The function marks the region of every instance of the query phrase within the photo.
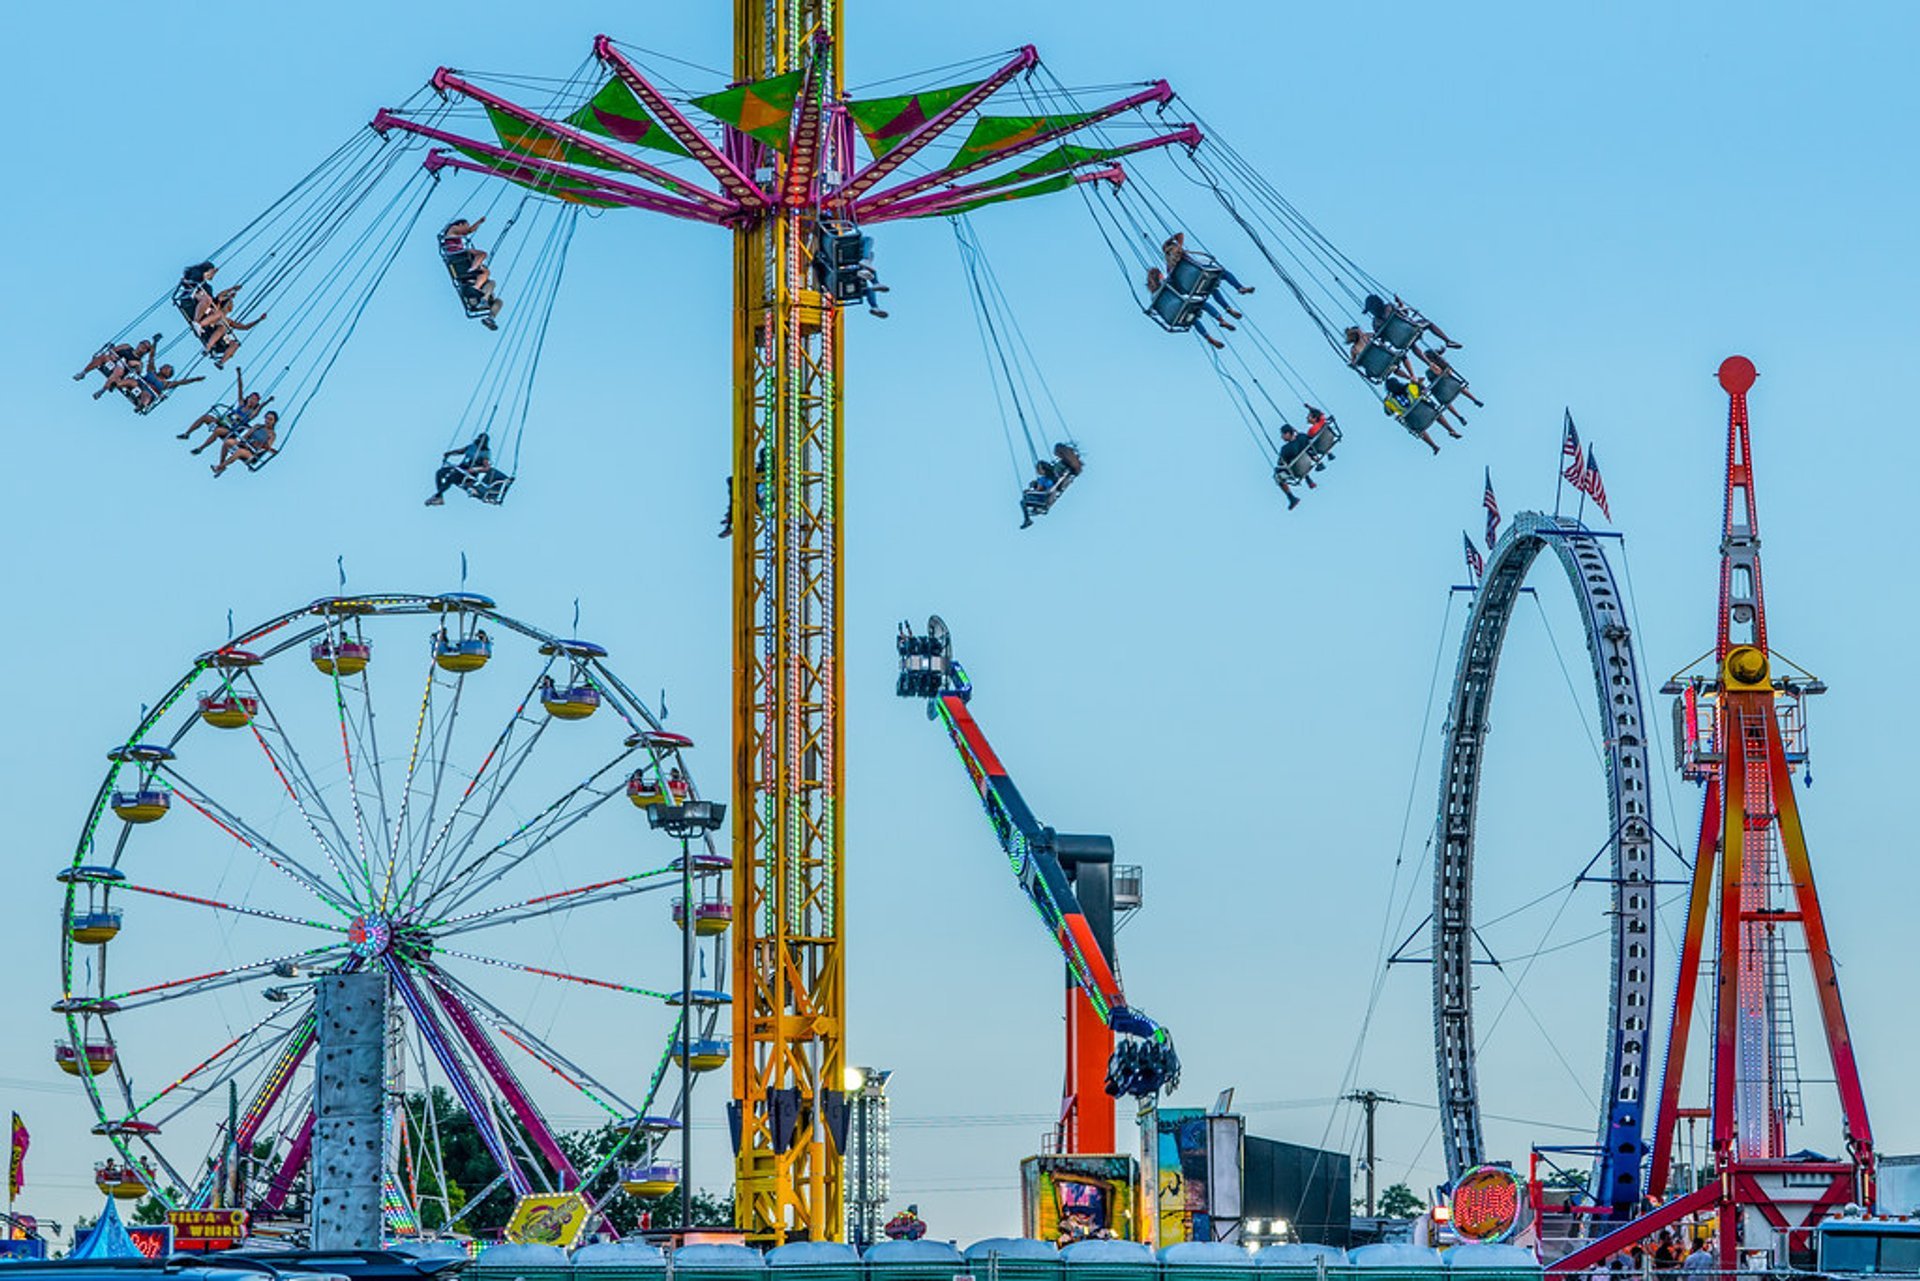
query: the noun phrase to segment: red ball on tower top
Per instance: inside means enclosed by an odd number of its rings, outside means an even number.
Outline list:
[[[1718,379],[1724,390],[1731,394],[1743,394],[1750,390],[1757,378],[1757,371],[1750,359],[1736,354],[1725,359],[1718,369]]]

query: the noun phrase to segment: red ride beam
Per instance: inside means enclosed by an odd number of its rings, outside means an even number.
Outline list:
[[[931,117],[912,132],[884,156],[876,159],[854,175],[843,190],[835,195],[837,200],[848,202],[856,201],[874,186],[894,172],[973,109],[982,104],[1017,75],[1038,66],[1040,60],[1035,46],[1024,45],[1012,60],[950,106]]]
[[[1166,80],[1159,80],[1147,89],[1091,112],[1086,119],[1046,130],[1025,141],[997,149],[992,154],[965,165],[938,171],[907,182],[860,202],[856,207],[858,215],[863,220],[871,212],[991,166],[997,163],[1103,122],[1127,111],[1152,103],[1164,104],[1172,100],[1173,92]]]
[[[610,38],[602,33],[594,39],[594,51],[635,94],[640,101],[693,157],[709,171],[744,211],[764,211],[772,199],[743,171],[711,142],[674,104],[658,91],[638,68],[615,48]]]
[[[548,119],[468,82],[443,66],[436,71],[430,83],[435,90],[457,92],[521,121],[552,133],[575,147],[601,158],[618,168],[646,178],[669,191],[691,197],[722,218],[741,212],[738,202],[699,187],[610,146],[587,133]]]

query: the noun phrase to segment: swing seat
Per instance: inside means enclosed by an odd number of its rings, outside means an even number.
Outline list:
[[[1399,355],[1376,338],[1360,351],[1350,363],[1370,381],[1379,382],[1390,372],[1399,359]]]
[[[1450,405],[1465,390],[1466,381],[1455,374],[1442,374],[1431,381],[1427,388],[1427,396],[1443,407]]]
[[[459,485],[467,493],[480,501],[493,505],[501,505],[515,478],[495,468],[489,467],[481,470],[462,469]]]
[[[1432,400],[1422,397],[1411,405],[1401,417],[1402,423],[1410,433],[1417,435],[1429,429],[1438,417],[1441,407]]]
[[[1320,429],[1307,436],[1303,447],[1296,453],[1279,461],[1276,466],[1276,479],[1303,480],[1314,471],[1322,467],[1340,438],[1339,429],[1329,419]]]
[[[1168,273],[1168,282],[1179,292],[1185,295],[1202,299],[1210,298],[1216,291],[1224,273],[1222,268],[1211,257],[1188,250]]]
[[[1404,312],[1394,311],[1389,313],[1375,325],[1376,335],[1381,342],[1398,352],[1405,352],[1425,331],[1426,325],[1407,316]]]
[[[1310,433],[1307,453],[1318,459],[1328,459],[1341,438],[1341,433],[1335,421],[1329,417],[1323,423],[1320,428]]]
[[[473,256],[469,250],[450,251],[443,247],[440,251],[441,259],[448,272],[457,296],[467,318],[474,319],[486,318],[491,315],[490,303],[481,291],[473,287],[470,283],[474,278],[470,268]]]
[[[1169,332],[1188,332],[1200,317],[1206,301],[1204,297],[1190,296],[1181,292],[1168,283],[1164,282],[1155,292],[1146,309],[1148,315]]]

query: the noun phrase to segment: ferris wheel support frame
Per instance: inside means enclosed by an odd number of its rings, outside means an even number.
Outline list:
[[[1643,1116],[1653,979],[1653,846],[1646,733],[1640,681],[1622,597],[1602,545],[1606,535],[1570,518],[1521,511],[1492,551],[1470,610],[1449,703],[1437,820],[1440,837],[1435,859],[1432,946],[1435,1047],[1441,1123],[1450,1178],[1486,1160],[1477,1072],[1473,1006],[1475,932],[1473,925],[1474,842],[1482,757],[1497,666],[1524,580],[1541,553],[1549,550],[1565,572],[1580,607],[1597,695],[1609,802],[1612,955],[1604,1100],[1597,1126],[1596,1201],[1627,1214],[1639,1201],[1644,1143]]]

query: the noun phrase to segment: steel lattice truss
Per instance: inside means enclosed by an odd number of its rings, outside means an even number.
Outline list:
[[[617,1159],[646,1161],[682,1098],[644,1125],[676,1050],[724,1063],[725,948],[712,943],[693,993],[679,992],[679,938],[661,895],[681,889],[680,847],[651,836],[640,808],[694,795],[681,736],[671,733],[606,663],[605,650],[516,622],[479,595],[331,597],[244,631],[202,656],[147,709],[112,761],[64,872],[60,1065],[84,1083],[102,1134],[161,1199],[185,1207],[239,1203],[265,1216],[291,1213],[313,1147],[314,977],[377,968],[389,977],[385,1193],[389,1232],[413,1231],[428,1203],[452,1221],[435,1091],[454,1097],[498,1170],[493,1185],[463,1189],[475,1207],[492,1191],[586,1190],[596,1200],[618,1187],[609,1170]],[[550,1030],[596,1022],[645,1030],[649,1010],[663,1040],[659,1055],[632,1055],[630,1035],[584,1047],[556,1043]],[[561,1140],[573,1112],[628,1135],[616,1149],[583,1165]],[[696,913],[724,909],[727,860],[710,851],[693,859]],[[674,978],[650,988],[628,977],[651,962]],[[590,955],[620,979],[573,971],[573,954]],[[634,907],[658,916],[656,930],[634,929]]]
[[[1605,1203],[1631,1207],[1638,1199],[1644,1151],[1643,1116],[1653,978],[1653,845],[1646,736],[1640,682],[1621,594],[1599,537],[1572,520],[1523,511],[1517,515],[1491,555],[1470,612],[1449,704],[1442,769],[1432,924],[1435,1044],[1442,1127],[1450,1176],[1485,1162],[1473,1013],[1473,853],[1482,756],[1497,665],[1524,579],[1541,552],[1550,549],[1568,577],[1581,611],[1599,707],[1610,809],[1611,924],[1610,1029],[1597,1140],[1598,1198]]]

